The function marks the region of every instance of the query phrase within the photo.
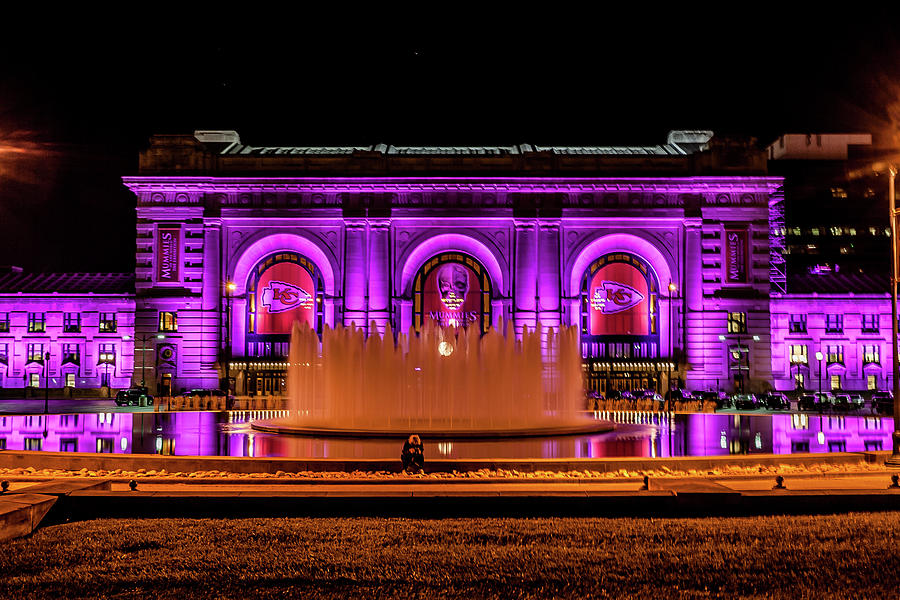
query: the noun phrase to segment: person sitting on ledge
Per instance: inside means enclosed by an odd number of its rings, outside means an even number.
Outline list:
[[[423,473],[424,465],[424,447],[418,435],[412,434],[405,442],[402,450],[401,457],[404,471],[408,473]]]

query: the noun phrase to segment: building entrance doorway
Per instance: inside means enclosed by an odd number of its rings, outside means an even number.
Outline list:
[[[160,384],[159,386],[158,395],[162,397],[172,397],[172,375],[167,373],[161,376]]]
[[[260,372],[250,373],[248,377],[248,393],[251,395],[265,396],[270,395],[283,395],[286,391],[286,373],[282,371],[275,371],[271,372]]]

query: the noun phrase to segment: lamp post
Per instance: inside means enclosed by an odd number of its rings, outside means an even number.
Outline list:
[[[897,164],[891,163],[887,165],[889,205],[891,232],[891,280],[892,334],[893,415],[894,429],[892,436],[892,454],[886,463],[892,466],[900,466],[900,397],[900,357],[898,357],[898,304],[897,287],[900,274],[898,267],[897,215],[895,193],[895,179],[898,169]]]
[[[674,329],[675,325],[673,316],[674,312],[673,301],[674,296],[677,291],[677,286],[674,282],[670,281],[668,285],[669,297],[668,295],[669,313],[669,321],[668,325],[669,333],[669,338],[670,360],[668,364],[668,395],[667,393],[670,413],[672,409],[672,394],[673,390],[672,379],[672,367],[675,361],[674,342]]]
[[[237,287],[234,282],[229,281],[225,285],[227,308],[225,333],[226,347],[225,374],[226,384],[226,394],[232,394],[231,377],[232,343],[232,308],[233,296]]]
[[[46,352],[44,356],[44,371],[45,395],[44,414],[47,415],[48,414],[49,392],[49,383],[48,379],[49,373],[49,368],[50,352]]]
[[[890,466],[900,467],[900,398],[900,362],[898,362],[898,319],[898,304],[897,287],[900,280],[900,266],[898,266],[898,234],[897,215],[895,192],[895,180],[900,162],[900,155],[894,154],[884,159],[848,173],[848,179],[854,179],[875,174],[886,173],[888,177],[888,191],[891,243],[891,275],[890,280],[891,288],[892,332],[892,385],[894,430],[892,436],[892,455],[885,463]]]
[[[815,357],[819,364],[819,392],[820,396],[819,400],[821,401],[822,388],[823,366],[823,362],[824,354],[820,351],[815,352]]]

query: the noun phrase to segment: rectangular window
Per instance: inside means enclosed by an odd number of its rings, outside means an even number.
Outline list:
[[[7,449],[6,438],[0,438],[0,450],[5,450]]]
[[[826,359],[828,364],[843,364],[843,345],[828,345],[827,348]]]
[[[65,376],[65,386],[70,388],[74,388],[75,386],[75,374],[73,373],[66,373]]]
[[[0,333],[9,333],[9,313],[0,313]]]
[[[110,343],[100,343],[98,349],[98,364],[104,363],[107,364],[115,364],[116,357],[115,356],[115,345]]]
[[[64,333],[78,333],[81,329],[81,314],[76,312],[77,313],[64,313]]]
[[[29,451],[38,451],[42,450],[42,438],[25,438],[24,443],[24,450]]]
[[[880,440],[866,440],[864,443],[864,447],[865,451],[881,451],[883,446],[882,441]]]
[[[113,440],[109,438],[96,438],[96,453],[112,453],[114,445]]]
[[[841,376],[836,374],[830,376],[830,388],[832,391],[841,389]]]
[[[75,344],[67,343],[62,345],[62,363],[76,364],[76,365],[80,364],[80,344]]]
[[[790,362],[795,365],[808,363],[807,349],[807,345],[790,345]]]
[[[99,331],[102,333],[113,333],[117,332],[116,313],[100,313],[99,324]]]
[[[846,452],[846,441],[840,440],[842,441],[834,441],[828,442],[828,452]]]
[[[867,375],[867,390],[872,391],[877,389],[877,375]]]
[[[26,349],[27,347],[27,360],[30,362],[42,362],[44,359],[43,344],[33,343],[28,343]]]
[[[77,452],[77,439],[73,438],[69,438],[65,439],[60,439],[60,450],[63,452]]]
[[[825,329],[826,333],[843,333],[843,314],[826,314],[826,324]]]
[[[791,314],[789,322],[789,329],[790,333],[807,333],[806,314]]]
[[[809,452],[809,441],[793,441],[791,445],[791,451],[795,453],[802,453]]]
[[[30,387],[35,388],[40,388],[40,373],[31,373],[29,383]]]
[[[728,314],[727,333],[746,333],[747,329],[746,324],[746,313],[740,312],[730,312]]]
[[[879,332],[879,314],[862,314],[862,324],[861,328],[863,333],[875,333]]]
[[[0,345],[0,364],[8,364],[9,359],[8,348],[8,344],[4,343]]]
[[[32,333],[45,332],[45,313],[29,313],[28,318],[28,332]]]
[[[863,365],[874,364],[880,364],[879,345],[863,345]]]
[[[159,312],[159,332],[177,332],[177,314],[174,312]]]

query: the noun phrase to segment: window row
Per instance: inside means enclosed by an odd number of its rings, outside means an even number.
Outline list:
[[[829,364],[844,364],[844,345],[835,344],[823,346],[822,359]],[[860,354],[863,365],[874,364],[880,364],[880,350],[878,344],[862,344]],[[807,365],[809,361],[807,345],[800,344],[789,346],[790,365]]]
[[[62,364],[71,364],[80,365],[82,357],[81,344],[73,343],[63,343],[58,345]],[[26,343],[25,348],[26,362],[42,362],[50,356],[50,343]],[[112,343],[100,343],[97,348],[98,364],[116,364],[116,345]],[[10,357],[10,343],[0,343],[0,364],[8,364]]]
[[[81,312],[66,312],[63,317],[63,333],[81,333],[82,325]],[[168,311],[159,312],[158,328],[159,332],[177,332],[177,313]],[[40,312],[29,312],[28,317],[28,333],[39,333],[46,332],[46,313]],[[98,329],[100,333],[117,333],[117,313],[99,313]],[[8,333],[10,329],[9,313],[0,313],[0,333]]]
[[[825,314],[825,333],[843,333],[844,325],[844,315],[839,313]],[[861,314],[861,331],[864,333],[878,333],[880,330],[880,315],[876,313]],[[807,314],[791,314],[789,317],[789,333],[807,333]]]

